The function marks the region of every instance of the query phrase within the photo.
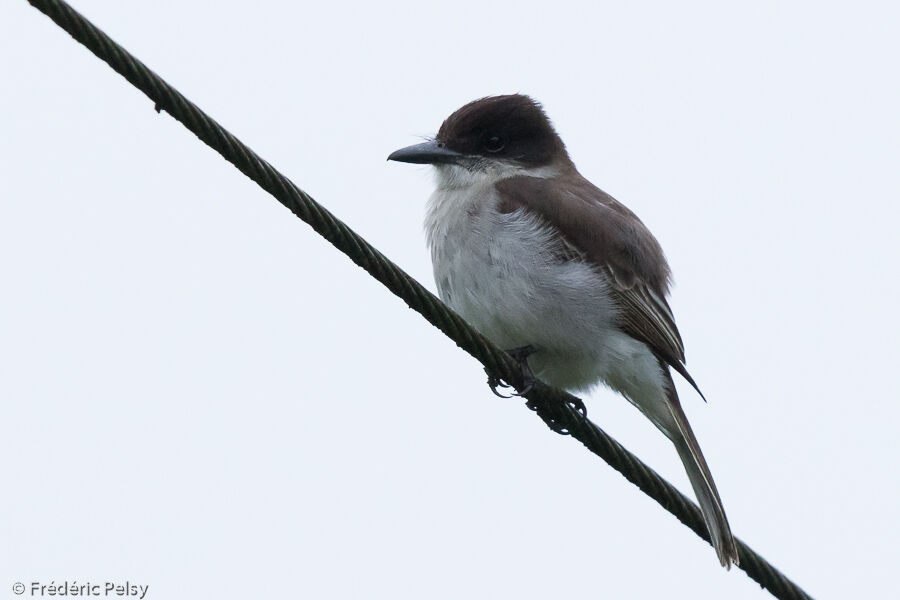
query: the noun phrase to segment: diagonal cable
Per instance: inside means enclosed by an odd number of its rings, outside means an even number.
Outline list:
[[[522,373],[513,359],[473,329],[435,296],[197,107],[62,0],[28,0],[30,4],[42,12],[151,99],[157,111],[164,110],[275,198],[343,253],[484,365],[487,370],[521,390]],[[704,540],[710,541],[700,510],[693,502],[579,412],[580,400],[563,391],[539,382],[526,395],[528,407],[535,411],[554,430],[568,433],[609,464]],[[811,600],[811,597],[742,541],[736,540],[739,550],[740,568],[774,596],[782,600]]]

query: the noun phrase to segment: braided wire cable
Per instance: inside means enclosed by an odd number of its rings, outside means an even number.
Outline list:
[[[28,0],[30,4],[42,12],[152,100],[157,111],[164,110],[275,198],[329,242],[484,365],[486,370],[519,389],[524,385],[523,375],[515,360],[481,335],[425,288],[177,91],[62,0]],[[693,502],[578,411],[582,401],[563,391],[539,382],[525,395],[528,404],[552,429],[572,436],[605,461],[703,539],[711,542],[701,512]],[[739,551],[740,568],[775,597],[784,600],[812,600],[809,595],[743,542],[736,539]]]

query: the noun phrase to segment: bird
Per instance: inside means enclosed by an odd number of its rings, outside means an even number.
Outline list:
[[[671,371],[679,373],[703,396],[685,366],[684,345],[667,299],[672,273],[658,240],[632,211],[581,175],[541,104],[524,94],[487,96],[465,104],[445,119],[433,139],[392,152],[387,160],[433,166],[437,184],[426,204],[425,229],[439,298],[488,339],[515,356],[529,372],[545,383],[575,392],[586,392],[601,384],[624,396],[674,444],[693,488],[718,559],[726,569],[739,563],[737,546],[709,468],[679,400]]]

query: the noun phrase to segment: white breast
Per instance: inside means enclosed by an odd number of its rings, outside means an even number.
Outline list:
[[[499,198],[494,186],[497,176],[469,176],[459,173],[440,174],[449,168],[445,167],[439,170],[438,188],[429,200],[425,226],[432,257],[436,282],[440,297],[479,331],[504,350],[532,344],[538,350],[529,361],[537,376],[551,384],[572,389],[586,389],[601,380],[619,388],[615,381],[633,369],[636,359],[646,363],[646,346],[617,331],[615,309],[609,298],[607,278],[587,263],[561,260],[557,240],[546,225],[521,211],[502,215],[497,208]]]

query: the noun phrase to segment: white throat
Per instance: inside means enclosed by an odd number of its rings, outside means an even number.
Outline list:
[[[500,181],[516,176],[550,178],[559,174],[560,170],[558,166],[552,165],[533,168],[527,168],[520,165],[504,162],[493,161],[483,163],[475,170],[456,165],[435,165],[436,190],[429,198],[426,209],[425,227],[428,245],[432,252],[433,261],[438,258],[436,254],[445,243],[448,232],[455,230],[461,233],[475,224],[494,213],[499,199],[495,186]]]
[[[435,178],[438,190],[444,190],[464,188],[476,185],[488,184],[493,185],[502,180],[516,176],[522,176],[542,178],[550,178],[560,174],[560,168],[555,165],[528,168],[514,163],[497,161],[484,161],[476,165],[476,170],[457,165],[434,165]]]

